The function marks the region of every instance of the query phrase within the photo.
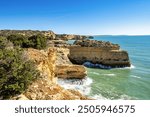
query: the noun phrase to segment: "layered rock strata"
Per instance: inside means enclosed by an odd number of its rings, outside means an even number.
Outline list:
[[[86,77],[87,75],[87,73],[85,67],[81,65],[75,65],[71,63],[68,57],[69,53],[70,55],[70,50],[67,48],[57,48],[56,51],[57,49],[56,60],[56,68],[55,73],[56,77],[66,79],[70,79],[70,78],[74,79],[72,78],[78,79],[82,79]]]
[[[56,78],[54,73],[55,71],[56,50],[54,48],[50,48],[46,51],[41,51],[34,49],[28,49],[26,53],[27,56],[36,63],[37,68],[40,72],[41,74],[38,79],[32,82],[32,83],[26,90],[23,94],[14,97],[11,99],[20,100],[83,100],[90,99],[85,96],[82,95],[79,91],[73,90],[69,90],[65,89],[57,84],[57,78]]]
[[[74,43],[74,44],[78,46],[71,46],[69,47],[70,51],[70,53],[69,57],[72,63],[79,64],[84,64],[86,62],[90,62],[94,64],[101,64],[110,67],[114,68],[115,67],[128,67],[130,66],[130,62],[129,57],[127,51],[121,50],[120,51],[120,46],[117,44],[113,44],[109,42],[98,41],[92,40],[79,40]]]
[[[69,79],[74,79],[72,78],[77,79],[82,79],[86,77],[87,76],[87,72],[84,66],[80,65],[60,65],[56,66],[56,74],[58,78]]]
[[[88,38],[88,36],[78,35],[73,35],[69,34],[71,35],[67,34],[57,34],[56,37],[56,39],[67,40],[80,40]]]

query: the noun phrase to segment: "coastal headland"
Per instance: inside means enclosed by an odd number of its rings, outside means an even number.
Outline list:
[[[60,34],[56,34],[52,31],[44,31],[24,30],[0,30],[0,37],[6,37],[11,43],[10,36],[12,40],[15,35],[25,36],[29,40],[20,44],[19,47],[23,48],[25,56],[29,59],[35,62],[36,68],[40,73],[39,78],[33,81],[23,93],[14,96],[9,99],[22,100],[76,100],[74,99],[80,100],[84,100],[91,99],[82,94],[78,91],[73,89],[66,89],[60,86],[58,82],[57,83],[58,79],[86,79],[87,75],[86,67],[91,67],[103,69],[108,69],[122,67],[130,67],[131,65],[128,53],[127,51],[121,50],[119,44],[114,44],[110,42],[99,41],[93,40],[94,36],[78,35]],[[36,42],[32,37],[39,34],[43,36],[46,41],[42,42],[38,40]],[[45,48],[41,48],[33,43],[28,45],[29,41],[32,41],[36,43],[45,43]],[[73,44],[69,44],[67,40],[74,40]],[[17,43],[13,41],[14,46]]]

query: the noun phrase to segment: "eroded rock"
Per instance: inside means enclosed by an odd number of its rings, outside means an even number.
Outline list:
[[[72,63],[77,64],[84,64],[86,62],[90,62],[94,64],[99,64],[107,66],[114,68],[115,67],[130,67],[131,64],[130,63],[129,57],[127,51],[121,50],[120,51],[120,46],[116,44],[113,44],[109,42],[105,42],[92,40],[79,40],[75,42],[76,43],[74,44],[78,46],[72,46],[69,47],[70,51],[70,53],[69,57]]]
[[[68,79],[72,78],[73,79],[82,79],[86,77],[87,76],[87,72],[84,66],[80,65],[69,65],[65,64],[67,65],[57,65],[56,68],[56,76],[59,78]]]

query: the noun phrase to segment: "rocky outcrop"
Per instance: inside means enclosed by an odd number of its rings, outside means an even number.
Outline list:
[[[67,48],[57,47],[56,50],[56,65],[63,65],[70,64],[71,65],[72,64],[69,59],[68,56],[70,54],[70,50]],[[57,70],[56,69],[56,71],[57,71]]]
[[[50,47],[68,47],[70,45],[68,44],[67,44],[65,40],[50,40],[47,42],[47,46]]]
[[[74,43],[74,45],[78,45],[82,47],[94,47],[106,50],[119,50],[120,48],[121,47],[117,44],[110,43],[109,41],[105,42],[104,41],[90,40],[76,40]]]
[[[67,34],[57,34],[56,37],[56,39],[67,40],[80,40],[88,38],[88,36],[77,35],[73,35],[69,34],[71,35]]]
[[[70,78],[81,79],[85,78],[87,74],[86,71],[85,67],[80,65],[73,65],[70,61],[68,57],[69,53],[70,55],[70,50],[67,48],[56,48],[56,66],[55,75],[59,78],[68,79]]]
[[[55,68],[56,52],[56,48],[50,48],[46,51],[33,49],[27,49],[26,53],[25,54],[28,58],[34,61],[36,65],[38,70],[40,71],[40,75],[38,79],[32,82],[31,86],[30,84],[29,86],[23,94],[14,97],[11,99],[20,100],[81,100],[90,99],[85,96],[82,95],[79,91],[73,90],[69,90],[65,89],[57,84],[57,79],[55,76]]]
[[[55,66],[56,54],[56,50],[54,48],[50,48],[46,51],[44,52],[43,50],[39,51],[41,50],[31,49],[31,48],[27,50],[27,54],[28,58],[34,61],[37,65],[37,69],[40,71],[41,75],[44,79],[48,79],[50,81],[54,83],[56,83],[56,78],[54,77],[55,75]]]
[[[50,83],[46,80],[40,79],[32,83],[24,94],[26,98],[27,97],[30,100],[84,100],[88,99],[87,97],[82,95],[79,91],[75,90],[70,91],[70,90],[65,89],[59,85],[54,83]],[[75,92],[77,93],[74,93]]]
[[[72,63],[79,64],[84,64],[86,62],[90,62],[94,64],[99,64],[114,68],[115,67],[128,67],[130,66],[130,62],[128,54],[126,51],[120,50],[120,46],[116,44],[113,44],[109,42],[96,41],[92,40],[81,40],[74,42],[76,43],[74,44],[78,46],[72,46],[69,47],[70,51],[70,53],[69,57]]]
[[[87,73],[85,67],[81,65],[69,65],[65,64],[67,65],[57,65],[56,68],[56,74],[58,78],[68,79],[72,78],[70,79],[82,79],[86,77],[87,75]]]

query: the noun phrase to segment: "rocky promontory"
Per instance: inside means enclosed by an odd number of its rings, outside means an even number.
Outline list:
[[[78,86],[78,80],[80,85],[85,84],[81,82],[87,79],[87,74],[86,67],[93,67],[106,69],[110,68],[123,67],[128,67],[131,65],[127,51],[121,50],[119,45],[109,42],[90,40],[87,38],[94,38],[91,36],[74,35],[62,34],[56,34],[52,31],[43,31],[21,30],[0,30],[0,34],[1,40],[6,40],[3,42],[8,42],[13,46],[8,48],[11,49],[15,47],[24,50],[24,56],[31,60],[35,63],[36,68],[40,73],[38,78],[32,82],[24,92],[21,92],[22,94],[12,97],[12,99],[18,99],[41,100],[63,100],[68,99],[66,100],[75,99],[89,99],[89,98],[80,93],[78,89],[68,89],[62,85],[59,81],[64,80],[71,81],[71,84],[74,79]],[[76,41],[72,44],[68,43],[68,40]],[[29,72],[29,71],[25,69],[25,72]]]
[[[40,72],[41,73],[38,79],[32,82],[32,84],[27,88],[25,92],[20,95],[14,97],[11,99],[20,100],[81,100],[90,99],[80,93],[79,91],[71,89],[65,89],[58,84],[57,83],[57,77],[55,77],[55,73],[56,69],[58,69],[55,64],[56,58],[56,48],[50,48],[45,51],[41,50],[31,49],[31,48],[26,50],[25,54],[29,59],[33,60],[36,64],[37,68]],[[66,70],[68,67],[63,68]],[[68,77],[68,75],[64,76],[67,77]],[[80,70],[79,68],[78,70]]]
[[[95,63],[95,67],[107,68],[122,67],[130,67],[131,64],[130,63],[129,57],[127,51],[121,50],[119,45],[118,44],[114,44],[109,42],[98,41],[94,40],[76,40],[73,44],[77,46],[71,46],[69,47],[70,51],[70,53],[69,57],[72,63],[77,64],[85,64],[83,65],[87,66],[91,66],[88,64],[86,65],[85,62],[89,62],[93,64],[92,66],[93,68]],[[96,65],[99,64],[101,65]]]

